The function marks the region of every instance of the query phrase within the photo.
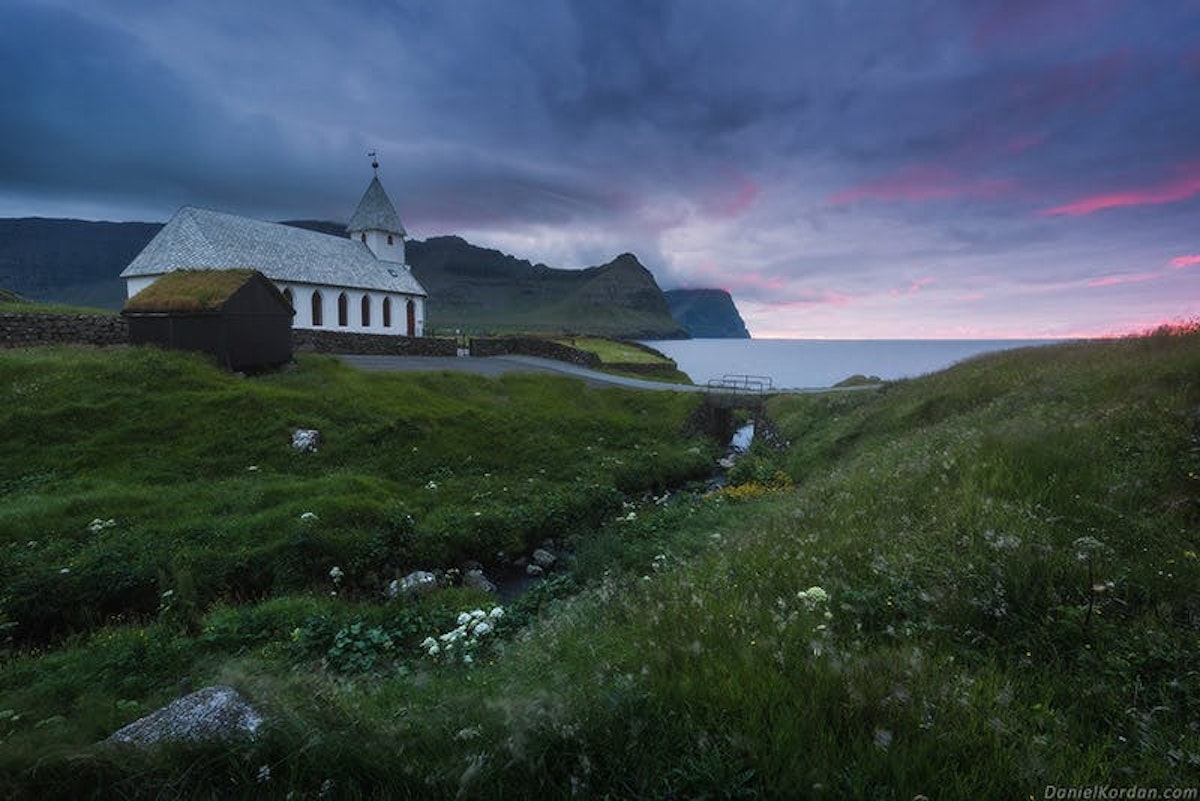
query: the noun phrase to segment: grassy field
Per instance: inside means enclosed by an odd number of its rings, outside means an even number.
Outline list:
[[[1042,798],[1048,786],[1176,787],[1200,784],[1200,335],[1194,330],[1110,342],[1054,346],[988,355],[878,392],[775,398],[769,411],[791,445],[784,453],[755,449],[722,492],[667,491],[704,472],[712,452],[677,436],[691,400],[594,389],[563,379],[361,375],[318,357],[273,378],[237,380],[196,359],[147,351],[38,350],[0,355],[2,603],[11,646],[0,671],[0,791],[13,796],[515,797]],[[383,601],[378,586],[400,570],[535,544],[548,535],[570,546],[572,566],[507,606],[494,633],[471,650],[431,653],[420,642],[453,629],[458,613],[494,603],[473,590],[451,587],[417,601]],[[183,676],[196,686],[222,681],[239,687],[271,721],[256,743],[129,753],[91,744],[174,696]],[[326,442],[318,454],[291,454],[287,434],[296,425],[321,428]]]

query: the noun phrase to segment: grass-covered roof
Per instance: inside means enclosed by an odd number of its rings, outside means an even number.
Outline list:
[[[0,303],[19,303],[26,302],[25,298],[10,290],[0,287]]]
[[[215,312],[258,271],[246,269],[209,270],[180,270],[167,273],[127,301],[124,307],[125,312]]]

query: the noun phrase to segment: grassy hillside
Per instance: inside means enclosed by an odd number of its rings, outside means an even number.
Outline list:
[[[670,444],[684,410],[677,399],[583,390],[571,381],[359,376],[320,359],[263,382],[223,378],[197,360],[134,351],[110,357],[50,351],[0,356],[3,430],[20,438],[3,454],[6,604],[15,611],[12,587],[31,575],[47,582],[36,597],[49,600],[98,574],[112,587],[143,551],[164,547],[165,569],[151,596],[167,587],[193,599],[184,615],[169,601],[149,618],[70,620],[75,636],[11,654],[0,672],[0,779],[16,795],[80,792],[372,797],[582,797],[1041,798],[1047,786],[1182,787],[1200,782],[1200,374],[1200,332],[999,353],[875,392],[774,399],[770,412],[792,445],[784,454],[759,451],[733,471],[739,486],[707,496],[684,493],[585,510],[547,527],[574,533],[575,567],[509,606],[495,640],[477,647],[471,666],[418,645],[483,599],[455,589],[416,602],[379,602],[366,572],[395,549],[450,553],[474,510],[509,519],[553,490],[570,497],[581,449],[590,447],[592,494],[682,479],[695,467],[687,443]],[[88,745],[170,697],[180,677],[237,684],[271,718],[271,731],[255,745],[170,750],[141,757]],[[351,564],[358,540],[398,519],[378,499],[396,496],[416,522],[374,544],[381,556]],[[245,592],[227,577],[214,599],[197,588],[230,559],[273,577]],[[313,459],[287,452],[288,427],[313,423],[329,432],[329,446]],[[529,478],[534,486],[516,505],[489,483],[502,476],[510,491]],[[321,577],[334,557],[357,590]],[[472,542],[488,548],[504,527],[477,531]],[[293,521],[309,508],[321,518],[311,531]],[[293,543],[255,561],[256,548],[281,540]],[[117,523],[88,534],[93,516]],[[512,436],[489,441],[503,419]]]

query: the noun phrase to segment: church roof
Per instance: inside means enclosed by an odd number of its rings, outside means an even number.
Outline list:
[[[424,295],[425,290],[407,268],[378,260],[366,245],[355,240],[195,207],[182,207],[121,274],[121,278],[158,275],[181,269],[215,269],[252,268],[260,271],[271,280]]]
[[[362,231],[374,230],[406,236],[406,232],[394,207],[376,175],[370,183],[351,218],[347,229],[351,235]]]

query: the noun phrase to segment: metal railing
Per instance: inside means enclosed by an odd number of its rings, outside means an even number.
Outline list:
[[[739,394],[764,394],[774,390],[773,379],[768,376],[762,376],[742,374],[726,374],[719,379],[710,379],[706,384],[706,389],[716,392]]]

